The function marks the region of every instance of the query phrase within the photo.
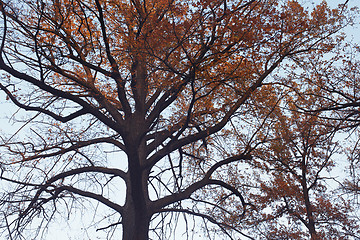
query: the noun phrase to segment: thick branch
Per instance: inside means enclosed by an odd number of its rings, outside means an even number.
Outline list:
[[[123,207],[113,202],[99,194],[96,194],[91,192],[85,191],[75,188],[71,186],[62,186],[58,188],[57,191],[68,191],[79,195],[93,199],[98,201],[109,207],[118,212],[121,214],[123,214]]]
[[[153,209],[160,209],[171,204],[188,198],[196,191],[208,185],[213,185],[211,184],[219,185],[226,188],[231,191],[240,198],[243,204],[246,205],[246,204],[241,194],[234,188],[224,182],[217,180],[211,180],[211,176],[215,171],[221,167],[230,163],[238,161],[244,159],[251,159],[251,156],[240,154],[241,155],[234,156],[223,160],[213,165],[206,173],[202,179],[192,184],[181,192],[170,195],[157,200],[153,202]]]
[[[106,28],[104,20],[103,11],[100,3],[99,0],[95,0],[97,9],[99,14],[98,18],[100,22],[103,39],[105,45],[106,53],[108,59],[110,63],[112,70],[112,76],[115,80],[117,84],[118,90],[118,94],[121,104],[122,104],[125,115],[127,116],[131,114],[131,108],[128,101],[126,97],[126,94],[124,88],[125,83],[121,77],[119,69],[119,67],[111,53],[109,42],[106,31]]]
[[[71,176],[83,173],[90,172],[95,172],[100,173],[113,175],[119,177],[120,177],[125,181],[127,181],[127,174],[123,171],[119,169],[102,167],[94,166],[88,166],[90,167],[85,167],[73,169],[62,173],[58,174],[46,181],[44,187],[46,187],[55,182],[58,180]]]
[[[54,190],[53,196],[49,199],[43,200],[42,204],[47,202],[58,197],[60,192],[65,190],[87,197],[97,200],[108,206],[121,213],[123,212],[123,208],[119,205],[112,202],[105,198],[101,195],[85,191],[69,186],[64,186],[56,187],[51,184],[61,179],[83,173],[90,172],[94,172],[106,174],[109,174],[120,177],[125,181],[127,181],[127,174],[121,170],[117,169],[108,168],[102,167],[91,166],[87,167],[79,168],[60,173],[53,177],[47,180],[37,191],[26,209],[22,212],[21,217],[25,216],[32,209],[36,206],[37,201],[40,199],[40,195],[44,192],[53,192]],[[50,190],[47,190],[48,187],[54,187]],[[22,185],[31,185],[25,183]]]
[[[78,142],[67,148],[63,148],[59,147],[57,148],[61,148],[61,150],[54,152],[46,154],[36,154],[32,156],[28,157],[23,157],[25,158],[19,161],[20,162],[30,161],[35,159],[46,158],[55,156],[59,156],[72,151],[75,151],[81,148],[100,143],[110,143],[115,145],[119,147],[124,150],[126,148],[121,143],[115,140],[108,138],[96,138],[98,139],[93,139],[91,140]],[[49,149],[44,149],[41,151],[45,151]],[[12,162],[12,164],[13,164],[17,162]]]
[[[33,111],[43,113],[55,119],[64,123],[65,123],[83,115],[87,114],[88,112],[83,108],[75,112],[70,114],[67,116],[62,116],[54,113],[46,109],[39,107],[35,107],[27,105],[20,103],[12,93],[4,86],[0,83],[0,89],[4,91],[12,102],[18,107],[27,111]]]

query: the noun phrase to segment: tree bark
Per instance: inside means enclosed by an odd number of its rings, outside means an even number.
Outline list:
[[[151,209],[149,209],[150,202],[147,185],[149,175],[149,171],[143,167],[146,158],[145,151],[146,146],[144,140],[141,139],[142,130],[136,118],[130,121],[129,129],[132,129],[125,142],[126,150],[128,158],[128,168],[129,180],[126,187],[126,199],[124,207],[124,213],[122,217],[123,227],[123,240],[147,240],[149,239],[148,235],[151,216]]]
[[[127,197],[124,208],[124,213],[122,217],[123,227],[123,240],[149,240],[148,236],[151,214],[148,208],[149,199],[148,195],[147,184],[146,185],[148,176],[147,177],[146,171],[142,171],[139,163],[139,159],[140,158],[136,157],[129,160],[129,168],[130,180],[127,187]]]
[[[301,184],[303,189],[302,190],[303,197],[305,205],[308,222],[306,225],[307,229],[308,228],[311,238],[311,240],[319,240],[318,235],[316,231],[312,205],[310,199],[309,193],[309,189],[307,185],[307,181],[306,170],[307,170],[306,165],[306,161],[304,157],[303,160],[301,164],[302,170],[302,179]]]
[[[123,224],[123,236],[122,240],[148,240],[149,238],[148,234],[149,230],[150,218],[147,213],[142,212],[140,207],[133,205],[131,208],[127,209],[127,210],[123,216],[122,220]]]

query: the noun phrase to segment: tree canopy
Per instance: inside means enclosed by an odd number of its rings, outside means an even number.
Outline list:
[[[353,190],[358,186],[353,184],[354,170],[345,183],[331,175],[338,164],[337,159],[345,151],[337,136],[357,127],[358,85],[356,54],[346,50],[358,48],[347,45],[342,29],[355,21],[355,9],[348,9],[347,1],[332,10],[324,1],[310,9],[295,0],[203,0],[199,1],[155,0],[0,0],[1,18],[0,73],[0,88],[10,102],[19,109],[22,134],[1,135],[1,176],[0,210],[4,218],[0,225],[0,235],[13,239],[45,238],[50,223],[83,215],[84,232],[95,230],[103,233],[107,239],[121,238],[127,240],[168,239],[180,232],[190,238],[200,230],[209,240],[220,234],[230,239],[351,239],[359,236],[355,204],[346,193],[337,187],[330,187],[329,180]],[[356,166],[356,147],[349,153],[350,165]]]

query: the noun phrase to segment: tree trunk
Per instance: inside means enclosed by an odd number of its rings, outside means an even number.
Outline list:
[[[144,169],[143,170],[141,158],[142,160],[144,158],[143,154],[144,150],[144,145],[143,143],[139,145],[135,144],[132,144],[136,146],[129,146],[127,151],[128,159],[128,171],[130,178],[128,179],[126,193],[126,200],[124,208],[124,213],[122,217],[123,229],[123,240],[147,240],[149,239],[148,235],[151,216],[151,209],[149,209],[149,204],[150,200],[148,195],[148,191],[147,184],[149,172]]]
[[[148,240],[149,238],[148,234],[149,232],[149,228],[150,220],[149,216],[147,216],[146,212],[145,214],[140,211],[135,205],[132,210],[125,213],[122,220],[123,224],[123,240]]]
[[[147,179],[144,175],[140,170],[132,174],[130,173],[131,179],[127,187],[127,197],[124,210],[125,210],[122,217],[123,229],[123,240],[149,240],[148,236],[151,214],[148,208],[148,193],[145,179]]]
[[[146,142],[143,138],[148,130],[145,126],[146,120],[146,114],[147,110],[146,105],[147,85],[146,81],[147,75],[146,64],[140,56],[135,56],[132,66],[132,77],[131,86],[135,102],[135,112],[126,118],[127,124],[126,134],[123,136],[126,149],[126,153],[128,157],[128,168],[129,178],[127,184],[126,200],[124,208],[125,210],[122,217],[123,227],[123,240],[149,240],[149,226],[152,212],[149,208],[150,201],[148,191],[148,185],[149,170],[145,169],[144,168],[147,156],[146,155]]]
[[[311,236],[311,240],[318,240],[317,233],[315,228],[315,224],[314,219],[312,205],[310,201],[309,192],[308,194],[308,189],[304,185],[305,189],[303,189],[304,198],[306,210],[308,221],[307,227]]]
[[[307,188],[307,182],[305,166],[304,164],[303,167],[302,172],[303,170],[302,179],[302,183],[301,181],[302,187],[302,192],[305,205],[307,218],[308,222],[307,221],[306,227],[307,227],[311,237],[311,240],[319,240],[318,236],[316,231],[312,205],[310,199],[308,186]]]

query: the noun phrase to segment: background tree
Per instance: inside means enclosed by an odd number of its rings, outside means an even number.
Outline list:
[[[346,153],[349,161],[349,177],[344,183],[343,187],[346,192],[352,192],[356,194],[359,189],[359,112],[358,108],[360,104],[359,99],[359,46],[355,44],[347,45],[347,55],[346,59],[342,59],[341,65],[338,61],[329,62],[329,65],[322,68],[315,66],[312,67],[312,72],[316,72],[318,78],[322,78],[323,83],[320,90],[322,94],[317,94],[316,97],[321,100],[323,104],[317,108],[310,109],[309,113],[315,112],[317,113],[321,112],[325,117],[343,122],[342,128],[347,136],[348,146]],[[334,70],[330,71],[326,67],[330,67]],[[311,83],[315,86],[317,84]]]
[[[343,196],[339,190],[338,182],[340,177],[343,161],[338,160],[345,157],[341,154],[344,149],[341,145],[339,134],[340,122],[319,117],[320,113],[314,114],[302,114],[295,110],[298,109],[290,104],[287,108],[293,110],[289,112],[283,111],[278,112],[274,119],[272,131],[268,133],[265,145],[256,154],[260,160],[259,167],[266,177],[262,176],[258,180],[259,193],[253,195],[253,199],[258,199],[259,206],[256,216],[257,220],[252,219],[251,223],[258,229],[258,233],[268,239],[353,239],[359,237],[359,227],[355,216],[356,207],[350,203],[349,199]],[[290,100],[307,109],[317,105],[321,107],[321,103],[310,97],[305,100],[302,95],[302,99]]]
[[[35,113],[26,118],[28,137],[2,137],[1,181],[6,183],[1,196],[1,210],[6,219],[2,222],[3,234],[11,238],[23,238],[46,233],[47,223],[59,216],[66,216],[85,205],[94,204],[93,223],[98,230],[105,231],[109,240],[119,227],[124,240],[158,238],[163,239],[175,233],[176,221],[181,216],[202,219],[208,237],[212,239],[212,230],[215,226],[230,238],[244,234],[237,226],[222,220],[221,215],[231,215],[233,211],[241,211],[236,215],[242,219],[256,206],[227,175],[228,169],[243,161],[251,161],[253,152],[259,141],[251,131],[246,132],[244,126],[255,127],[257,132],[264,130],[263,117],[268,115],[269,102],[266,93],[277,94],[264,88],[277,83],[272,74],[291,67],[292,63],[331,51],[340,39],[331,37],[348,23],[344,6],[331,11],[324,2],[309,13],[296,1],[255,0],[221,1],[189,1],[163,0],[159,1],[59,0],[2,1],[1,6],[2,39],[0,49],[1,89],[10,101],[23,110]],[[218,204],[216,193],[221,189],[224,198],[238,203],[235,209],[231,205],[225,207]],[[236,136],[236,147],[225,153],[223,143]],[[101,212],[96,204],[106,206]]]
[[[301,111],[307,114],[316,115],[323,119],[331,120],[340,124],[339,127],[338,141],[343,138],[345,140],[341,143],[343,146],[343,154],[341,164],[346,165],[347,176],[338,181],[343,192],[347,199],[352,201],[352,206],[358,205],[359,181],[359,113],[358,109],[359,103],[358,96],[359,98],[359,45],[353,42],[351,42],[339,47],[337,51],[341,51],[345,53],[345,58],[340,58],[334,55],[326,64],[322,64],[317,60],[307,66],[307,76],[302,76],[315,90],[306,94],[316,101],[322,102],[319,105],[305,106],[300,107]]]

